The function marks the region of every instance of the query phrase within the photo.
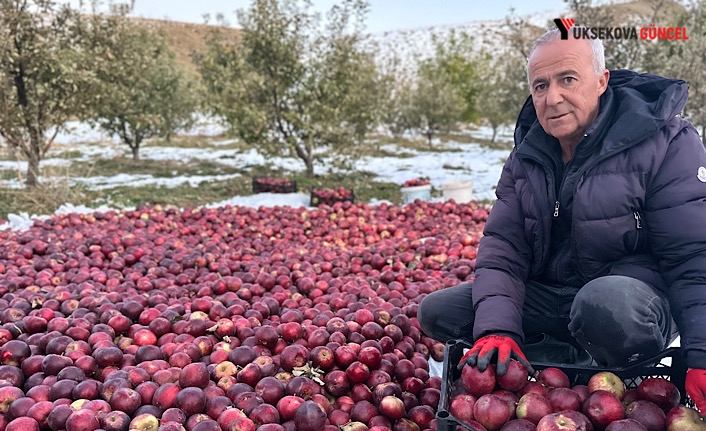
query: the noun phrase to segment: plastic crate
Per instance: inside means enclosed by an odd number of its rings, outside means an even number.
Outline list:
[[[355,197],[354,190],[338,188],[336,189],[311,189],[310,202],[310,206],[317,207],[322,204],[331,206],[337,202],[354,202]]]
[[[682,405],[693,406],[685,393],[684,382],[687,368],[682,358],[679,347],[671,347],[655,356],[631,365],[627,367],[613,368],[594,366],[578,366],[571,364],[561,364],[541,362],[532,362],[533,367],[537,370],[555,366],[565,372],[571,381],[572,386],[576,384],[586,384],[592,375],[600,371],[610,371],[617,375],[625,382],[627,390],[636,388],[643,379],[650,377],[661,377],[666,378],[673,382],[680,392]],[[456,366],[463,356],[465,349],[469,349],[473,346],[463,340],[452,340],[446,343],[444,360],[440,402],[436,413],[438,431],[455,431],[459,428],[474,431],[480,431],[455,418],[448,410],[450,401],[454,394],[454,382],[460,378],[461,372]]]
[[[253,193],[297,193],[297,182],[286,178],[279,178],[271,177],[257,176],[252,178],[252,189]]]

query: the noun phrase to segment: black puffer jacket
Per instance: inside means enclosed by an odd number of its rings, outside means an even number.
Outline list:
[[[687,100],[686,82],[620,70],[611,72],[608,88],[602,98],[600,115],[583,140],[594,140],[591,152],[573,174],[571,233],[571,263],[581,284],[605,275],[627,275],[647,282],[668,293],[673,316],[678,326],[687,366],[706,369],[706,151],[696,131],[690,123],[678,117]],[[476,338],[491,332],[502,331],[514,333],[522,340],[522,313],[526,279],[539,277],[545,272],[549,257],[551,224],[557,202],[561,205],[555,182],[555,164],[548,145],[559,145],[540,127],[530,98],[522,109],[515,132],[515,146],[506,163],[496,190],[497,200],[487,221],[477,260],[473,296],[476,313],[474,332]]]

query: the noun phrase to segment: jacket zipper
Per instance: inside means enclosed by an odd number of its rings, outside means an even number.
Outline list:
[[[559,214],[559,211],[560,203],[557,199],[557,201],[555,201],[553,217],[556,218],[558,218]]]
[[[633,250],[636,250],[639,243],[640,237],[640,232],[643,228],[640,213],[636,211],[632,213],[635,219],[637,232],[636,233],[635,242],[634,240]]]
[[[643,228],[642,226],[641,217],[639,213],[640,212],[635,211],[633,214],[636,222],[636,227],[638,230]]]

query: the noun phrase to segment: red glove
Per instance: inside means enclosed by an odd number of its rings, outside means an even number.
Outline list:
[[[693,369],[689,368],[686,374],[685,389],[688,395],[694,403],[702,416],[706,416],[706,369]]]
[[[518,345],[512,338],[504,335],[487,335],[477,340],[473,346],[463,357],[457,366],[460,370],[466,363],[470,366],[477,366],[480,371],[484,371],[494,357],[497,357],[497,364],[496,373],[499,375],[504,375],[509,365],[510,359],[515,359],[524,365],[530,375],[533,375],[535,372]]]

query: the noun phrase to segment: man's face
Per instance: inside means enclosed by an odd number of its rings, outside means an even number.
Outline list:
[[[559,40],[537,47],[531,56],[528,67],[529,71],[530,89],[539,121],[546,133],[557,138],[562,145],[567,144],[571,146],[577,145],[582,136],[598,115],[599,99],[605,90],[608,82],[609,73],[606,69],[601,75],[596,76],[593,70],[590,44],[584,40],[570,39],[568,40]]]

